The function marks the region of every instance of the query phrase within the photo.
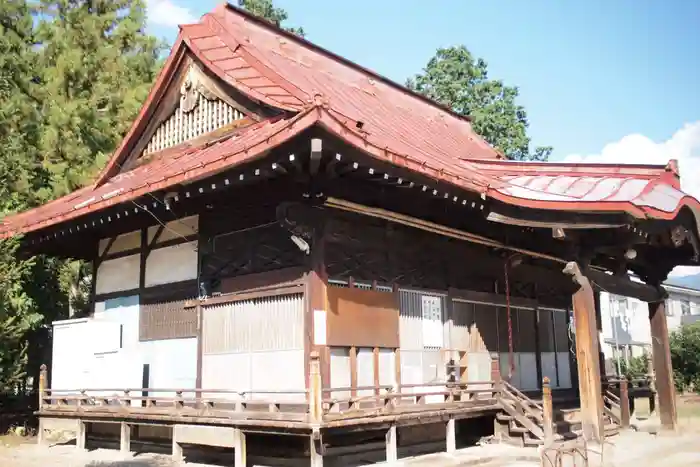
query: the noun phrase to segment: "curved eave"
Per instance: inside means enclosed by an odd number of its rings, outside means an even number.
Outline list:
[[[113,179],[96,189],[88,187],[34,209],[6,218],[4,223],[0,226],[0,239],[33,232],[76,219],[85,215],[127,202],[133,201],[145,195],[196,179],[211,176],[238,165],[253,161],[263,156],[272,148],[282,144],[316,123],[316,114],[308,110],[286,120],[261,122],[250,127],[247,133],[237,138],[227,138],[216,144],[199,148],[191,148],[165,161],[159,161],[139,167],[123,174],[124,177]],[[178,165],[183,159],[189,159],[188,165],[183,167]]]

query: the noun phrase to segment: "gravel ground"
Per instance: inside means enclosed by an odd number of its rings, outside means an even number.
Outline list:
[[[0,438],[0,466],[27,467],[173,467],[177,465],[167,456],[152,454],[124,455],[114,449],[98,449],[80,453],[74,446],[59,445],[50,447],[41,446],[13,438]],[[665,467],[700,466],[700,432],[687,426],[682,428],[680,434],[666,435],[654,435],[649,433],[628,431],[610,439],[604,447],[605,467],[657,467],[661,461]],[[539,467],[541,462],[536,462],[537,450],[530,448],[520,448],[498,445],[492,445],[463,449],[453,456],[444,453],[401,459],[400,464],[404,467],[464,467],[478,465],[482,467]],[[591,455],[590,467],[600,466],[600,455]],[[214,467],[204,464],[186,463],[187,466]],[[573,465],[570,459],[564,466]],[[374,464],[378,467],[387,467],[380,464]]]

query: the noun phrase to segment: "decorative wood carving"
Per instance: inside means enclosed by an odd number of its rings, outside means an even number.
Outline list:
[[[179,90],[180,95],[177,107],[155,130],[144,150],[143,155],[154,153],[211,132],[245,118],[245,114],[231,104],[229,99],[213,81],[200,69],[198,65],[193,63],[188,68]]]

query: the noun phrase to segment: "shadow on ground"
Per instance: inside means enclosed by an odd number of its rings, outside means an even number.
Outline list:
[[[86,467],[163,467],[165,464],[161,461],[153,459],[144,459],[142,460],[136,460],[114,461],[94,461],[89,463],[84,466]]]

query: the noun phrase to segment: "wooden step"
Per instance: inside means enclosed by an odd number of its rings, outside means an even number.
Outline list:
[[[505,421],[503,422],[514,420],[514,417],[505,413],[499,412],[496,415],[496,419],[500,421]]]
[[[510,431],[516,433],[522,433],[520,434],[531,433],[529,432],[531,431],[524,427],[515,425],[511,425],[509,428]]]

